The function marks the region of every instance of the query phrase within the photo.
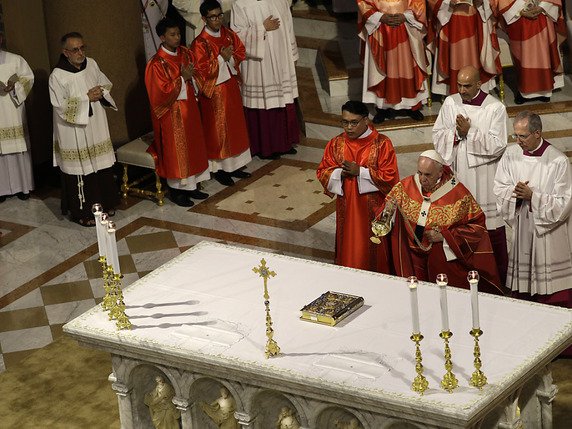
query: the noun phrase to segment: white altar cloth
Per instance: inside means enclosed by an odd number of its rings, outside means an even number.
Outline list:
[[[253,383],[269,383],[293,392],[303,386],[304,394],[319,396],[329,393],[334,402],[361,404],[370,409],[381,406],[392,414],[411,419],[441,421],[444,427],[455,424],[469,425],[479,420],[513,389],[548,363],[572,342],[572,311],[564,309],[479,293],[480,304],[482,369],[490,383],[480,391],[467,385],[473,369],[473,339],[469,334],[471,327],[470,294],[465,290],[447,288],[454,372],[459,380],[459,387],[452,395],[440,389],[440,381],[444,373],[443,342],[438,336],[440,329],[439,291],[437,285],[421,282],[418,287],[421,330],[425,338],[421,343],[423,363],[430,388],[422,397],[410,389],[415,374],[414,345],[409,338],[411,331],[409,291],[405,279],[311,261],[207,242],[201,243],[139,280],[124,291],[127,312],[134,326],[132,331],[118,331],[99,305],[64,326],[64,331],[82,342],[121,354],[136,355],[149,354],[169,364],[187,362],[196,368],[216,366],[234,373],[248,373]],[[365,299],[364,307],[337,326],[331,327],[299,320],[301,308],[327,290],[359,295]],[[275,337],[282,350],[281,356],[265,360],[265,319],[262,279],[252,270],[264,257],[277,276],[269,280],[270,305]]]

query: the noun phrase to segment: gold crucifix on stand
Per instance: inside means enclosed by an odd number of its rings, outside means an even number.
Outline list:
[[[266,358],[278,355],[280,352],[280,348],[277,343],[273,338],[273,332],[270,310],[268,288],[268,278],[276,276],[275,272],[270,270],[266,265],[265,259],[261,259],[261,265],[253,268],[253,271],[263,278],[264,284],[264,301],[266,313],[266,331],[267,341],[265,349],[265,354]]]

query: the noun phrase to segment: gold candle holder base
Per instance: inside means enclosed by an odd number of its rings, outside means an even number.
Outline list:
[[[413,390],[421,395],[428,389],[428,382],[423,373],[422,356],[420,346],[420,341],[425,337],[420,333],[413,333],[410,338],[415,344],[416,349],[415,354],[415,359],[416,363],[415,368],[417,374],[413,381],[411,386]]]
[[[101,303],[102,308],[106,311],[110,310],[112,302],[110,297],[111,287],[111,280],[113,273],[111,266],[107,265],[107,261],[105,256],[100,256],[98,259],[102,267],[102,272],[103,286],[105,294]]]
[[[481,370],[482,364],[480,357],[481,356],[479,342],[479,338],[484,332],[478,328],[474,328],[470,331],[470,335],[474,337],[475,344],[474,347],[474,364],[475,370],[472,374],[469,383],[472,386],[481,389],[487,384],[487,378]]]
[[[116,319],[116,325],[119,330],[127,329],[131,329],[132,325],[128,317],[125,312],[125,305],[122,291],[121,286],[121,280],[123,276],[120,274],[113,274],[112,286],[110,293],[110,300],[113,301],[112,305],[109,311],[109,320]]]
[[[446,372],[441,381],[441,387],[450,393],[452,393],[454,389],[458,387],[458,381],[455,375],[452,371],[453,366],[451,358],[451,351],[449,345],[449,340],[453,335],[451,331],[442,331],[439,335],[444,341],[445,345],[444,349],[445,365]]]

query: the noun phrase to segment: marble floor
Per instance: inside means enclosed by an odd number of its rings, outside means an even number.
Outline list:
[[[327,262],[334,261],[335,203],[323,194],[315,175],[326,141],[339,132],[339,107],[350,95],[330,96],[324,86],[316,60],[322,41],[305,39],[300,41],[302,54],[298,67],[300,102],[306,134],[298,148],[298,153],[274,161],[253,160],[246,169],[254,175],[227,189],[213,180],[204,183],[204,189],[211,197],[189,209],[178,207],[167,199],[161,208],[150,200],[128,197],[116,214],[118,246],[125,287],[202,240],[209,240]],[[60,214],[59,189],[40,180],[36,191],[27,202],[12,197],[0,205],[0,358],[0,372],[15,366],[32,352],[47,345],[62,335],[62,325],[99,302],[103,294],[96,254],[97,250],[95,230],[77,225]],[[389,121],[379,128],[392,139],[396,149],[401,178],[413,173],[418,153],[431,147],[431,128],[439,104],[434,104],[423,123],[413,123],[408,119]],[[510,117],[526,107],[541,112],[546,136],[555,146],[572,156],[572,84],[568,75],[565,88],[557,93],[552,104],[511,106],[512,95],[507,95]],[[305,17],[295,23],[303,34]],[[346,41],[339,46],[352,45]],[[302,10],[296,16],[304,16]]]

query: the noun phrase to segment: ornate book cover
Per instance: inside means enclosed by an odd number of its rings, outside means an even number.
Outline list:
[[[324,293],[316,299],[302,308],[300,319],[316,323],[325,324],[330,326],[334,326],[363,305],[365,300],[362,297],[336,292],[329,291]]]

